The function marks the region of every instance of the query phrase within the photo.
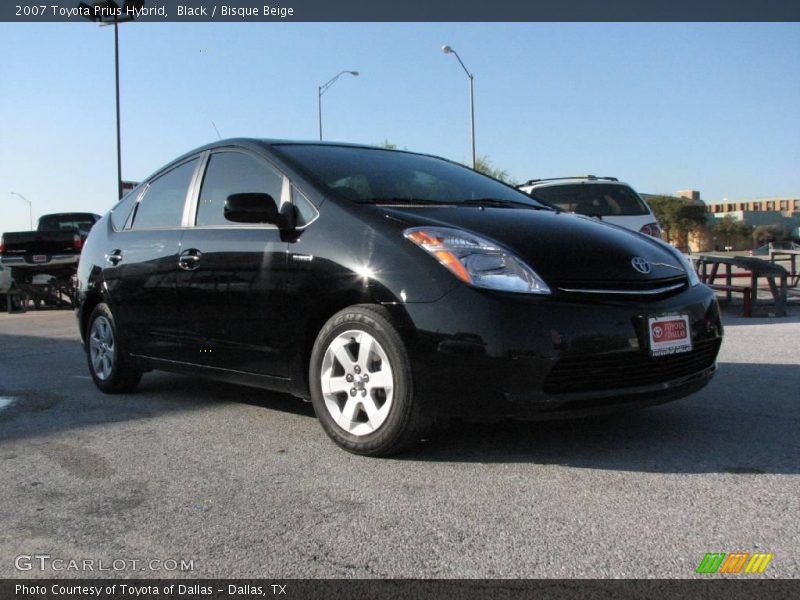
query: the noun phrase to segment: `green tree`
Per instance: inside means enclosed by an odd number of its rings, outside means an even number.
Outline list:
[[[760,225],[754,228],[752,232],[752,237],[755,244],[757,246],[777,241],[789,239],[791,235],[791,230],[788,226],[779,224],[773,225]]]
[[[509,174],[507,170],[498,168],[493,166],[491,160],[485,155],[477,157],[474,169],[479,172],[504,182],[511,183]]]
[[[771,226],[767,225],[760,225],[755,227],[752,233],[753,242],[755,247],[757,247],[767,243],[768,239],[772,234],[771,230]]]
[[[397,145],[393,143],[391,143],[386,137],[379,145],[380,147],[388,149],[397,149]]]
[[[706,226],[708,217],[704,205],[692,204],[671,196],[661,195],[648,198],[648,203],[655,214],[664,231],[666,241],[671,242],[682,235],[686,236],[689,232]]]
[[[718,237],[725,247],[735,245],[738,238],[749,237],[751,232],[750,227],[741,222],[734,219],[732,215],[725,215],[723,218],[715,220],[713,225],[714,233]]]
[[[792,231],[791,227],[785,224],[779,224],[774,226],[776,237],[775,236],[776,241],[783,241],[790,240],[792,236]]]

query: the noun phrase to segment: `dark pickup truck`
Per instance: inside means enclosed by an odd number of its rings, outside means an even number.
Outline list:
[[[11,275],[17,286],[23,289],[39,284],[35,277],[41,275],[49,276],[46,283],[61,288],[71,289],[83,244],[93,225],[100,219],[99,215],[92,213],[57,213],[40,217],[36,231],[3,233],[0,239],[0,261],[4,267],[11,270]]]

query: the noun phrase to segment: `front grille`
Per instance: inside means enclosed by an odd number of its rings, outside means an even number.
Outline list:
[[[579,357],[563,358],[558,361],[547,376],[543,389],[547,394],[561,394],[629,388],[663,383],[699,372],[713,365],[721,343],[720,339],[696,342],[691,352],[658,357],[651,357],[641,351],[635,351]]]
[[[654,280],[638,281],[579,281],[573,280],[557,281],[556,286],[560,292],[571,295],[606,296],[635,299],[661,297],[677,293],[684,290],[687,285],[687,276],[679,276]]]

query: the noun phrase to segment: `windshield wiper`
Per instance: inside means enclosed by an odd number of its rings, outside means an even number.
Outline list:
[[[524,202],[503,199],[491,198],[480,198],[478,199],[470,199],[461,201],[458,204],[469,206],[483,206],[503,208],[513,208],[522,207],[537,210],[553,210],[551,207],[544,205],[531,204]]]
[[[532,195],[533,194],[529,194],[531,198],[545,207],[553,210],[557,212],[563,212],[563,209],[556,204],[552,204],[547,201]]]

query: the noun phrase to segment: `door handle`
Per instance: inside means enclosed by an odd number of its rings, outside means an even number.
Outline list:
[[[108,264],[115,266],[121,261],[123,257],[121,249],[116,249],[105,255],[105,259]]]
[[[181,269],[189,271],[196,269],[199,265],[202,255],[200,251],[196,249],[188,249],[180,253],[178,264]]]

